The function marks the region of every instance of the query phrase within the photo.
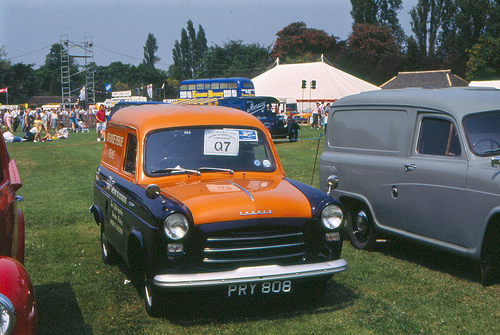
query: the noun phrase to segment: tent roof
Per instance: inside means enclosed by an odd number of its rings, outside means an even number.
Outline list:
[[[279,64],[262,74],[252,79],[256,91],[256,95],[268,95],[283,98],[294,98],[298,101],[334,101],[348,95],[359,93],[363,91],[374,90],[378,90],[378,87],[349,74],[323,62],[311,62],[313,63],[290,64]],[[310,89],[311,81],[316,79],[316,89]],[[302,80],[306,80],[307,84],[307,89],[301,89]]]

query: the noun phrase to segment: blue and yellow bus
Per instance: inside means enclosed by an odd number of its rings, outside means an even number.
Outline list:
[[[179,94],[179,99],[217,99],[239,97],[250,97],[255,96],[255,89],[251,79],[240,77],[235,77],[233,78],[199,79],[185,80],[180,83]]]

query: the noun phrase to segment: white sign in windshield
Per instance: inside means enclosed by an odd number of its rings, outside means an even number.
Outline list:
[[[239,150],[239,130],[227,130],[229,129],[221,130],[213,129],[211,130],[205,130],[204,149],[204,155],[231,156],[238,156]]]

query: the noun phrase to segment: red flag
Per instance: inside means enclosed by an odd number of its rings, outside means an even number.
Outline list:
[[[0,88],[0,93],[7,93],[8,92],[8,88],[6,87],[1,89]]]

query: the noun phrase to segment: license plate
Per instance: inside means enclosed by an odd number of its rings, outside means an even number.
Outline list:
[[[227,297],[240,297],[258,295],[292,293],[292,282],[288,280],[284,281],[268,281],[264,282],[252,283],[232,284],[227,287]]]

